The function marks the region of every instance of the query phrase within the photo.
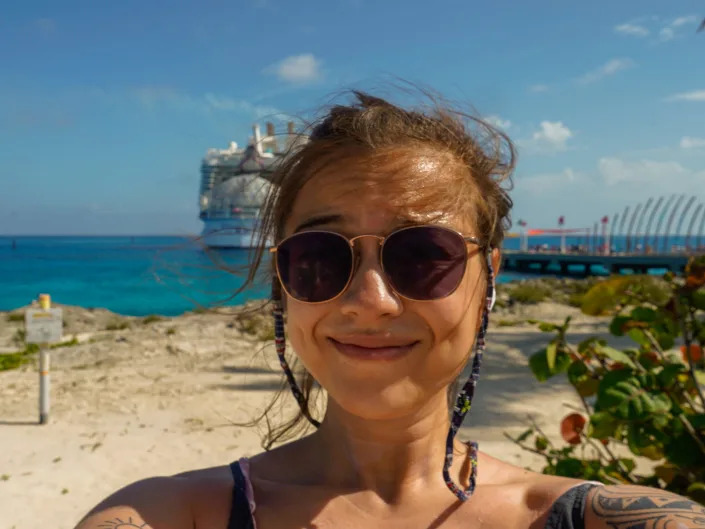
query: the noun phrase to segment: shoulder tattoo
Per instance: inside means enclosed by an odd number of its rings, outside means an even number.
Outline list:
[[[705,507],[689,499],[662,490],[633,486],[608,486],[596,488],[591,500],[590,507],[594,516],[601,521],[600,526],[615,529],[680,529],[705,528]]]
[[[116,518],[99,523],[96,529],[153,529],[147,523],[140,520],[134,520],[130,516],[127,520],[123,520],[119,518]]]

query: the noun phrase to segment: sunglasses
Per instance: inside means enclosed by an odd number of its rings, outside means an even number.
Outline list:
[[[399,296],[416,301],[429,301],[447,297],[457,289],[464,275],[468,260],[468,244],[481,245],[480,240],[474,237],[465,237],[461,233],[445,227],[430,225],[420,225],[398,229],[385,237],[374,235],[360,235],[349,239],[341,234],[329,231],[305,231],[291,235],[269,251],[275,254],[274,262],[277,276],[286,294],[299,301],[309,303],[320,303],[333,300],[342,295],[351,283],[357,263],[354,247],[355,241],[366,236],[376,238],[379,243],[379,257],[382,269],[389,285]]]

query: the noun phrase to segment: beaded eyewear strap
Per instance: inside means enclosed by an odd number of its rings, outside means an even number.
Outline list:
[[[470,410],[476,387],[485,348],[485,340],[490,314],[495,298],[494,275],[489,252],[487,260],[488,270],[488,275],[486,299],[480,327],[475,343],[475,352],[472,365],[471,374],[457,397],[446,442],[446,455],[444,460],[443,473],[444,481],[451,492],[462,501],[466,501],[475,491],[477,476],[477,464],[478,444],[474,442],[469,442],[471,469],[468,488],[464,490],[454,483],[449,473],[453,458],[454,439],[465,417]],[[276,353],[291,390],[305,418],[317,429],[321,423],[311,416],[303,394],[298,385],[285,357],[286,341],[284,329],[282,294],[279,279],[275,276],[272,283],[272,298]]]

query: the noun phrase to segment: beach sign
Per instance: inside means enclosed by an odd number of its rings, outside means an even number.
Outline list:
[[[29,344],[48,344],[60,341],[62,336],[62,308],[53,308],[45,309],[41,308],[39,309],[28,309],[25,313],[25,332],[26,330],[25,342]]]
[[[60,341],[62,334],[62,310],[58,308],[51,308],[51,298],[49,294],[39,294],[39,309],[32,308],[25,311],[25,342],[29,344],[39,344],[40,348],[39,355],[39,424],[48,424],[50,407],[50,357],[48,345]]]

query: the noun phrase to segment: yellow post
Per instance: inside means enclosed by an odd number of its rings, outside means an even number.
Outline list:
[[[50,360],[48,344],[44,343],[40,345],[39,367],[40,387],[39,399],[40,415],[39,420],[40,424],[47,424],[49,420],[50,400]],[[49,310],[51,307],[51,298],[49,294],[39,294],[39,305],[42,310]]]

